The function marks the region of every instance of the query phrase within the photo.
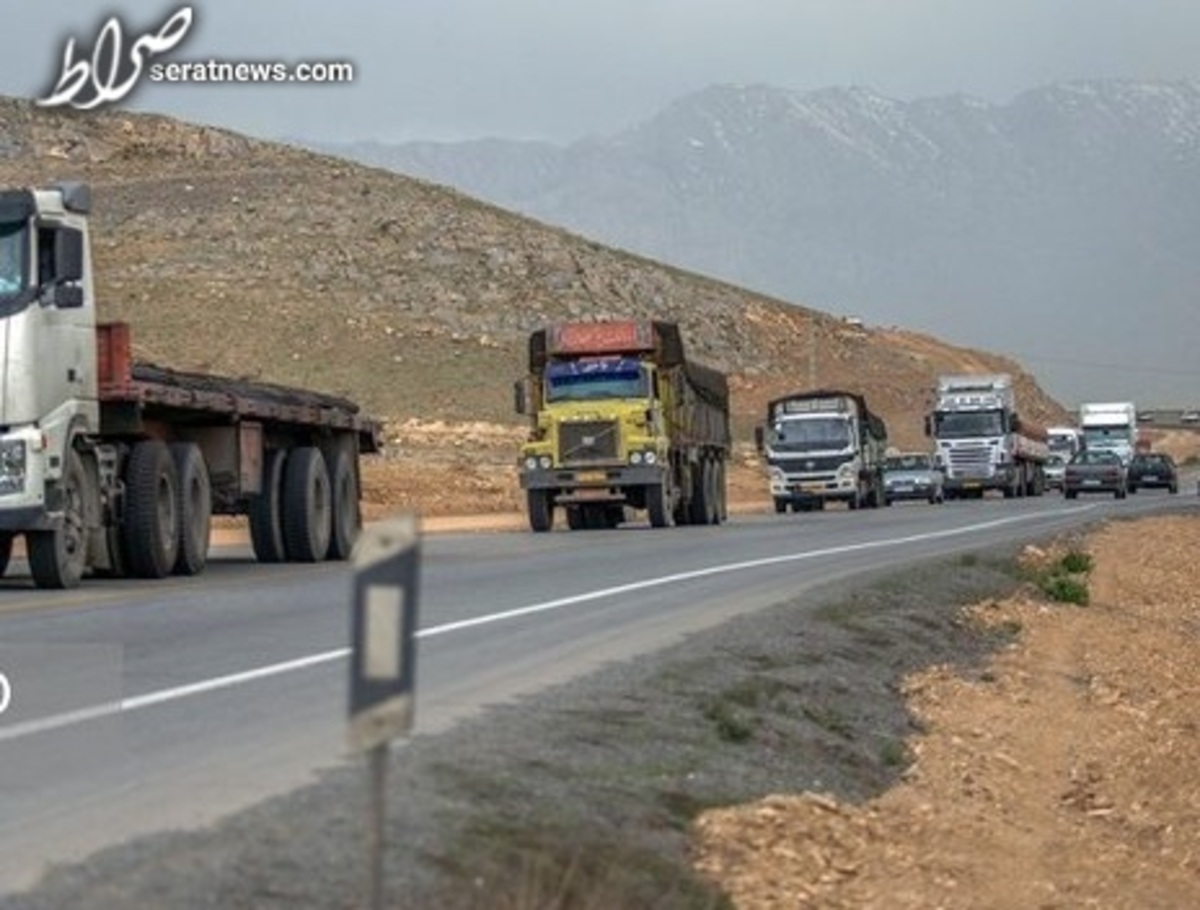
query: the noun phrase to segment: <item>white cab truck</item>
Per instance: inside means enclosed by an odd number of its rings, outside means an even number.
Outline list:
[[[776,512],[820,510],[829,501],[844,501],[850,509],[885,505],[883,472],[887,441],[886,425],[880,417],[870,411],[862,395],[840,390],[819,390],[788,395],[768,402],[766,424],[755,429],[757,447],[766,459],[771,494]]]
[[[264,563],[347,558],[360,529],[359,454],[379,449],[380,427],[345,399],[293,388],[174,370],[133,361],[129,325],[97,323],[88,229],[91,195],[87,185],[72,182],[44,189],[0,189],[0,573],[7,568],[15,536],[23,534],[33,581],[40,588],[73,588],[86,573],[153,578],[200,573],[208,558],[210,521],[213,514],[248,515],[254,553]]]
[[[1085,403],[1080,406],[1080,425],[1086,449],[1115,452],[1121,459],[1123,464],[1128,465],[1136,451],[1138,433],[1136,408],[1134,402],[1103,402],[1099,403]]]
[[[926,431],[935,441],[935,452],[944,469],[946,498],[980,497],[987,490],[1001,490],[1006,498],[1042,494],[1045,488],[1044,466],[1049,456],[1045,431],[1035,423],[1022,420],[1018,414],[1012,378],[1007,374],[943,375],[937,382],[935,406],[926,423]]]
[[[1083,433],[1076,427],[1062,426],[1047,427],[1047,443],[1051,453],[1063,456],[1065,460],[1069,460],[1084,447]]]

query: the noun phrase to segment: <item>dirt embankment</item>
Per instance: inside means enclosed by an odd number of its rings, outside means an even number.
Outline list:
[[[970,622],[1020,629],[1014,644],[995,658],[988,672],[969,680],[941,666],[908,677],[904,690],[926,730],[910,743],[913,762],[902,783],[864,804],[850,804],[819,793],[775,796],[748,806],[709,812],[697,822],[698,867],[732,894],[738,908],[1072,908],[1179,908],[1200,906],[1200,661],[1200,517],[1159,518],[1111,525],[1086,544],[1095,566],[1089,582],[1090,606],[1078,607],[1025,599],[985,603],[967,613]],[[1051,554],[1030,552],[1032,562],[1050,560]]]

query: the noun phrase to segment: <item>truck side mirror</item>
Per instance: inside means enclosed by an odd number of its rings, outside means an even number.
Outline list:
[[[754,427],[754,437],[756,448],[760,453],[764,451],[764,428],[760,425]]]
[[[924,433],[926,437],[932,437],[933,434],[932,429],[932,422],[929,415],[925,415],[923,424],[924,428]]]
[[[527,413],[528,395],[528,380],[522,379],[514,383],[514,408],[516,413],[523,415]]]
[[[82,231],[70,228],[60,228],[54,231],[54,274],[52,278],[56,283],[82,281],[84,268],[83,235]]]

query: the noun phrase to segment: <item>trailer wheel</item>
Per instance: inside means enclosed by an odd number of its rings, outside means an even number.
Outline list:
[[[331,474],[332,518],[331,536],[327,558],[331,560],[344,560],[349,558],[362,526],[358,486],[352,453],[340,448],[334,456]]]
[[[717,461],[716,484],[718,504],[718,523],[725,523],[728,519],[728,501],[726,467],[724,459]]]
[[[527,491],[527,501],[529,520],[532,531],[542,533],[550,531],[553,525],[554,509],[549,490],[541,489],[532,489]],[[578,520],[582,523],[582,517]]]
[[[663,484],[652,484],[646,486],[645,491],[646,506],[650,525],[654,528],[660,528],[667,527],[669,523],[669,513],[667,502],[666,490]]]
[[[131,575],[144,578],[163,578],[173,570],[179,552],[178,491],[179,483],[174,461],[166,444],[159,440],[143,440],[133,446],[126,468],[125,479],[126,488],[125,501],[124,542]]]
[[[29,565],[35,585],[43,589],[63,589],[76,587],[82,578],[87,558],[84,497],[86,486],[83,464],[78,453],[71,449],[66,454],[61,483],[63,502],[63,515],[60,527],[54,530],[30,532],[26,534]],[[11,552],[11,534],[8,546]]]
[[[177,443],[169,446],[178,476],[178,521],[179,545],[173,571],[176,575],[196,575],[203,570],[207,562],[210,538],[212,506],[210,477],[203,455],[198,445],[191,443]]]
[[[774,498],[774,510],[776,514],[785,514],[788,507],[788,500],[781,498]]]
[[[4,532],[0,534],[0,577],[4,576],[10,563],[13,544],[15,535],[10,532]]]
[[[262,563],[281,563],[286,561],[287,555],[283,531],[282,506],[283,471],[287,453],[283,448],[265,451],[262,475],[261,493],[250,500],[248,511],[250,533],[253,550],[258,561]]]
[[[330,479],[324,457],[317,447],[303,446],[292,449],[287,459],[284,475],[282,509],[284,539],[288,560],[296,562],[314,562],[324,559],[329,549],[332,528]]]

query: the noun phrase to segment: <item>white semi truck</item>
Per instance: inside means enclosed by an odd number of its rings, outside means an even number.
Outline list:
[[[1085,403],[1080,406],[1080,425],[1086,449],[1115,452],[1124,464],[1128,465],[1136,451],[1138,434],[1136,405],[1132,402],[1103,402],[1099,403]]]
[[[766,425],[756,428],[756,444],[767,460],[770,491],[776,512],[820,510],[828,501],[843,501],[850,509],[884,505],[883,469],[887,443],[886,425],[879,416],[871,412],[861,395],[839,390],[816,390],[781,397],[768,402]]]
[[[89,570],[98,574],[152,578],[199,573],[207,561],[212,514],[248,515],[253,548],[260,562],[311,561],[347,558],[360,529],[359,454],[378,450],[381,427],[346,399],[281,386],[179,371],[134,361],[128,324],[97,324],[88,228],[91,195],[87,185],[72,182],[45,189],[0,189],[0,574],[7,568],[15,537],[23,534],[33,581],[39,588],[73,588]]]
[[[1072,457],[1084,448],[1084,441],[1083,434],[1077,427],[1061,426],[1047,427],[1047,443],[1051,453],[1061,455],[1064,459],[1069,461]]]
[[[936,389],[936,403],[926,422],[926,431],[936,442],[936,454],[945,474],[944,491],[947,499],[982,495],[988,489],[1001,490],[1005,497],[1042,495],[1045,489],[1044,467],[1049,455],[1045,431],[1038,425],[1019,417],[1012,379],[1008,374],[940,376]]]

